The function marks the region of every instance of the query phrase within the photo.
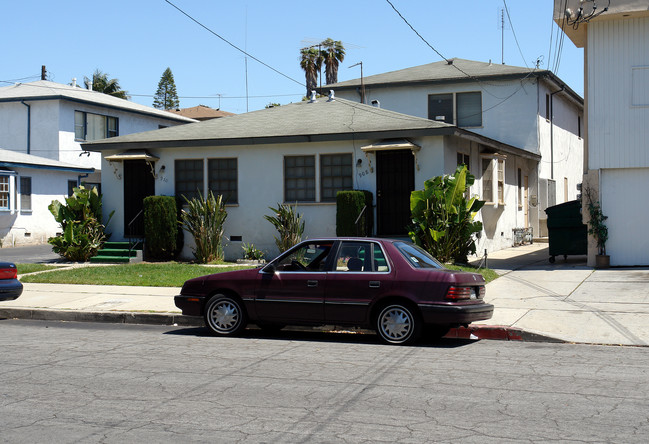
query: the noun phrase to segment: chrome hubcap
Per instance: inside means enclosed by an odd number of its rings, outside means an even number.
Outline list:
[[[380,321],[380,328],[384,337],[385,337],[389,340],[398,341],[406,339],[410,334],[412,330],[412,320],[409,313],[400,307],[392,307],[383,311]]]
[[[218,331],[229,331],[236,327],[240,318],[240,314],[237,306],[228,301],[223,301],[216,304],[213,309],[210,317],[211,323]]]

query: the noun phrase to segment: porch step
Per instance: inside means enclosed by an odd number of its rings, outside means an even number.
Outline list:
[[[106,242],[101,250],[98,251],[98,254],[90,259],[90,263],[121,263],[138,262],[142,261],[142,243],[140,242],[136,243],[134,249],[130,251],[130,246],[129,242]]]

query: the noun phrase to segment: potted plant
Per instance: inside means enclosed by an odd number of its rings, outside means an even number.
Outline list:
[[[599,201],[593,201],[590,191],[587,192],[588,202],[588,209],[590,217],[588,223],[588,233],[592,235],[595,239],[597,244],[598,253],[596,256],[595,268],[608,268],[610,265],[610,257],[606,253],[606,242],[608,238],[608,229],[604,222],[609,217],[603,215]]]

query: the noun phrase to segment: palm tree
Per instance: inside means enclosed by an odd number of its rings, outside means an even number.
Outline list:
[[[312,47],[308,48],[304,48],[300,50],[301,57],[300,60],[300,66],[305,71],[306,85],[306,96],[309,97],[311,91],[316,89],[318,73],[322,64],[322,55],[317,48]]]
[[[343,61],[345,56],[345,50],[341,41],[335,41],[330,38],[328,38],[321,43],[323,48],[322,55],[324,61],[326,73],[326,83],[329,84],[337,83],[337,75],[339,63]]]
[[[96,69],[92,77],[92,81],[87,77],[84,76],[84,82],[87,89],[89,89],[116,97],[128,100],[129,99],[127,92],[121,89],[118,79],[108,79],[108,73],[104,73],[100,70]]]

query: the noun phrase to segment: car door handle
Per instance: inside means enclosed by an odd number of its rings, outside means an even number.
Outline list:
[[[369,287],[372,288],[379,288],[380,286],[380,281],[369,281]]]
[[[318,281],[316,280],[307,280],[307,287],[317,287],[318,285]]]

